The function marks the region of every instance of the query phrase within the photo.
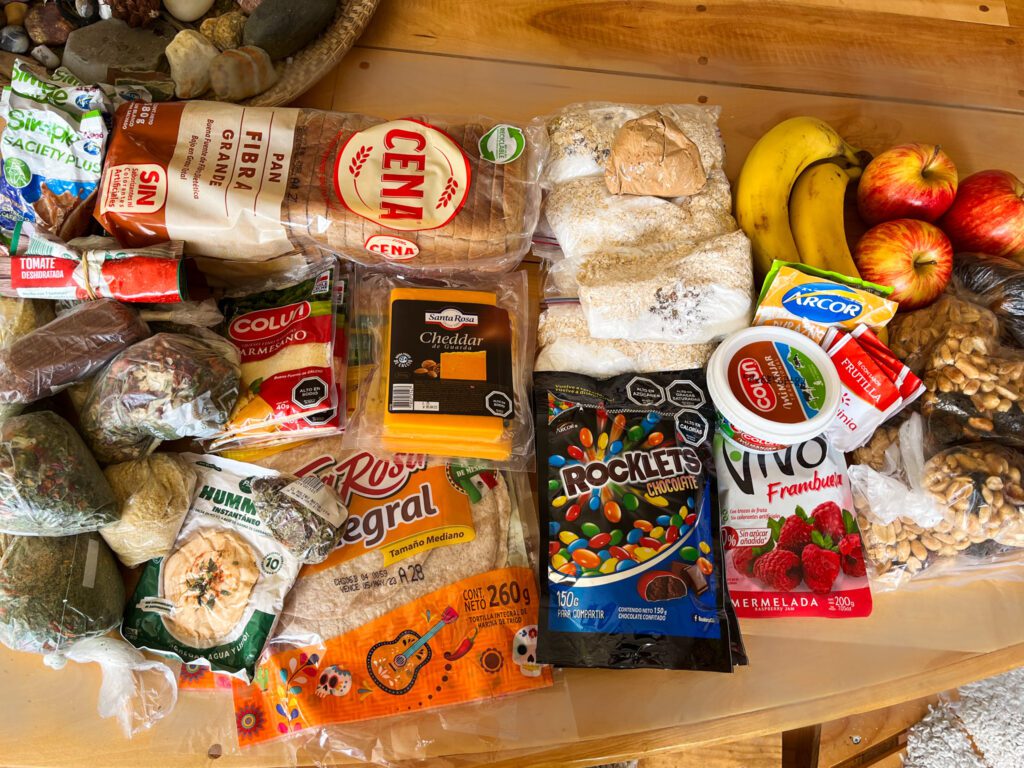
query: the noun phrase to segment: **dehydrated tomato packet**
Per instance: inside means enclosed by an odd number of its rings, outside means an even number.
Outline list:
[[[603,380],[568,372],[539,372],[534,375],[538,473],[543,557],[539,563],[541,591],[538,661],[562,666],[583,667],[689,669],[730,672],[734,665],[746,663],[740,634],[725,586],[711,442],[715,418],[702,370],[668,373],[626,374]]]
[[[855,515],[852,492],[844,457],[822,436],[775,453],[749,453],[725,441],[720,434],[715,437],[714,452],[718,475],[727,584],[739,618],[761,618],[789,616],[843,618],[870,616],[873,598],[866,573],[862,541]]]

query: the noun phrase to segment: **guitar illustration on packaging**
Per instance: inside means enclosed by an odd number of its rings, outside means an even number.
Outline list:
[[[432,657],[432,652],[427,643],[445,626],[455,621],[458,617],[457,612],[450,606],[444,610],[439,620],[422,636],[410,629],[403,630],[393,640],[379,642],[372,646],[367,656],[367,671],[374,683],[385,692],[394,695],[401,695],[409,691],[415,684],[419,671]]]

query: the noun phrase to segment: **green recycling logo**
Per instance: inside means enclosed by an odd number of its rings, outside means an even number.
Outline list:
[[[518,127],[506,124],[500,124],[495,126],[482,136],[479,142],[479,149],[481,158],[495,164],[505,164],[513,161],[521,156],[526,147],[526,140],[523,131]]]
[[[28,186],[32,178],[32,174],[26,162],[19,158],[9,158],[3,163],[4,175],[8,184],[16,189],[20,189]]]

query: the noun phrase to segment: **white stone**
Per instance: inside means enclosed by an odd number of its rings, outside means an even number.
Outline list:
[[[180,21],[187,22],[195,21],[208,12],[213,4],[214,0],[164,0],[164,6],[170,14]]]
[[[183,30],[177,34],[165,51],[170,66],[171,76],[175,84],[175,94],[178,98],[185,99],[195,98],[203,94],[210,87],[210,64],[220,53],[219,49],[197,30]]]

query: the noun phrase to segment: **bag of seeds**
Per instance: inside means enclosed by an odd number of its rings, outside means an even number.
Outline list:
[[[8,418],[0,423],[0,532],[23,535],[64,536],[96,530],[118,519],[117,505],[112,491],[95,460],[71,425],[55,413],[43,411]]]
[[[723,557],[712,446],[715,416],[702,370],[624,375],[602,380],[565,372],[536,373],[534,387],[542,544],[539,661],[560,666],[587,667],[692,669],[727,672],[744,660],[741,640],[723,578]]]
[[[0,642],[15,650],[48,653],[63,650],[71,640],[104,634],[117,625],[121,618],[125,598],[124,585],[113,554],[98,535],[91,533],[75,536],[27,537],[0,534]]]

